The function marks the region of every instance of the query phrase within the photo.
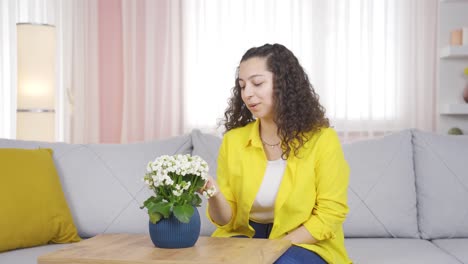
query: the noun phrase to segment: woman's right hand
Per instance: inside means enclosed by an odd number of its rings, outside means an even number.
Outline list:
[[[203,195],[207,198],[209,206],[208,208],[208,212],[214,222],[221,226],[226,224],[230,222],[232,215],[232,211],[230,206],[223,194],[220,192],[219,187],[216,181],[213,177],[209,176],[203,187],[198,192]],[[211,193],[210,190],[214,190]],[[208,194],[208,196],[204,194]]]
[[[198,193],[199,193],[206,197],[205,198],[209,199],[214,196],[218,194],[219,190],[218,192],[219,189],[216,182],[214,178],[208,175],[208,178],[205,183],[203,187],[199,190],[198,189]]]

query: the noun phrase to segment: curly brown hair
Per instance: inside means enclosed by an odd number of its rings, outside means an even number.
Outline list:
[[[284,46],[280,44],[266,44],[260,47],[255,47],[248,50],[243,56],[240,62],[241,63],[253,57],[266,58],[267,70],[273,73],[273,96],[275,113],[274,120],[278,128],[277,132],[282,141],[282,158],[286,160],[292,150],[296,157],[299,150],[309,139],[310,132],[316,132],[325,127],[329,127],[329,121],[325,116],[325,109],[319,102],[319,97],[314,90],[305,71],[294,54]],[[252,114],[245,105],[241,97],[241,89],[238,78],[238,66],[236,76],[235,85],[232,89],[232,94],[227,108],[225,112],[223,121],[226,132],[235,128],[242,127],[255,120]]]

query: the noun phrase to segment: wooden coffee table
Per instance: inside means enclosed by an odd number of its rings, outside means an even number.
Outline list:
[[[180,249],[166,249],[156,248],[151,241],[149,235],[125,234],[103,234],[80,242],[54,252],[43,255],[38,258],[38,264],[54,264],[67,263],[72,264],[85,263],[108,264],[116,263],[120,264],[141,263],[238,263],[246,264],[251,263],[272,263],[288,249],[290,245],[290,241],[278,240],[239,238],[214,238],[201,236],[193,247]]]

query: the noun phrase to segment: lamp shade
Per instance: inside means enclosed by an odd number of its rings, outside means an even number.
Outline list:
[[[56,83],[56,44],[55,27],[47,25],[29,24],[17,24],[17,31],[18,73],[17,105],[17,139],[53,141],[55,137],[55,105]]]

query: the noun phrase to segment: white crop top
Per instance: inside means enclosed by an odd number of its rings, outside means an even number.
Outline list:
[[[262,223],[272,223],[274,218],[274,205],[279,187],[281,183],[286,166],[286,160],[280,159],[272,161],[268,161],[267,167],[265,173],[263,180],[252,207],[250,214],[250,219],[255,222]]]

